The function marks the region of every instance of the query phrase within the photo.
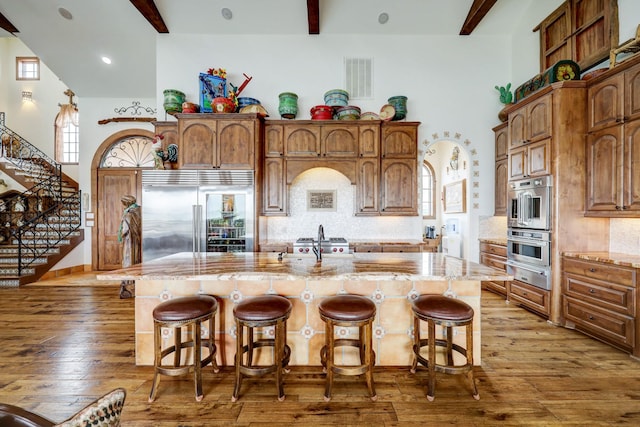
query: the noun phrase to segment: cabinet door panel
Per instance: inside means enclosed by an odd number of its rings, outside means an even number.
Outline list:
[[[640,65],[636,65],[625,72],[624,80],[625,88],[625,115],[626,120],[634,120],[640,118]]]
[[[621,182],[621,169],[618,169],[620,152],[618,148],[622,135],[622,126],[615,126],[589,135],[588,134],[587,157],[587,194],[586,209],[592,211],[616,211],[619,205],[617,193]]]
[[[551,136],[551,96],[547,95],[534,103],[527,107],[528,125],[526,136],[527,142],[534,142]]]
[[[410,126],[406,123],[390,124],[383,124],[383,140],[381,149],[383,158],[392,157],[415,157],[417,153],[417,127],[413,126]]]
[[[550,147],[551,143],[550,140],[546,140],[531,144],[527,148],[527,170],[525,173],[526,176],[540,176],[550,174]]]
[[[522,108],[514,112],[509,115],[509,123],[508,128],[510,144],[510,147],[516,147],[522,145],[526,140],[525,130],[526,116],[525,108]]]
[[[254,168],[254,149],[255,139],[253,127],[254,121],[224,121],[220,120],[218,124],[218,159],[219,157],[218,167],[225,169],[248,169],[250,170]]]
[[[216,133],[215,122],[206,124],[202,123],[183,120],[179,125],[180,135],[180,143],[178,161],[181,168],[212,168],[218,165],[215,148],[215,143]]]
[[[379,173],[379,164],[377,158],[366,158],[364,159],[358,159],[357,166],[358,173],[357,177],[356,196],[357,203],[356,210],[356,215],[378,215]]]
[[[379,157],[379,152],[380,126],[376,124],[376,125],[367,126],[363,125],[359,125],[359,157]]]
[[[590,131],[604,128],[623,121],[624,113],[624,102],[623,87],[624,79],[622,73],[594,85],[588,88],[588,126]]]
[[[499,216],[505,216],[507,212],[507,203],[508,181],[508,166],[507,159],[496,161],[495,168],[495,192],[494,215]]]
[[[268,124],[270,125],[265,125],[265,157],[280,157],[284,155],[284,147],[283,134],[284,130],[282,125],[272,125]]]
[[[526,160],[527,146],[522,146],[517,148],[512,148],[509,153],[509,179],[512,180],[521,178],[525,178],[526,166]]]
[[[358,150],[358,131],[357,126],[342,126],[330,125],[321,127],[321,151],[324,156],[331,157],[356,157]]]
[[[302,125],[298,126],[293,125],[291,126],[285,126],[284,133],[285,155],[291,157],[318,157],[320,153],[320,131],[319,127],[306,127]]]
[[[381,192],[381,214],[398,214],[402,213],[406,214],[417,215],[417,196],[416,161],[399,159],[391,160],[383,160],[381,164],[381,183],[382,187]]]
[[[266,158],[264,169],[264,181],[263,186],[264,190],[263,201],[263,213],[266,215],[286,215],[287,213],[285,208],[286,204],[286,185],[284,179],[284,160],[280,158]]]
[[[623,157],[624,161],[623,170],[623,184],[624,188],[622,194],[624,210],[629,211],[640,212],[640,121],[636,121],[625,125],[624,130],[625,136],[625,140]]]

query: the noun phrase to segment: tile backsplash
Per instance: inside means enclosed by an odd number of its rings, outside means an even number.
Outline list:
[[[610,236],[609,251],[630,254],[640,255],[640,219],[612,219],[610,221]]]
[[[261,241],[294,241],[300,237],[316,237],[318,226],[322,223],[326,238],[335,237],[343,237],[349,240],[357,240],[361,241],[374,240],[380,241],[385,240],[407,240],[422,239],[422,218],[418,216],[384,216],[362,217],[354,215],[355,187],[346,176],[332,169],[326,168],[315,168],[308,170],[296,177],[289,189],[289,217],[263,217],[262,221],[266,223],[266,229],[261,230]],[[310,211],[307,206],[307,190],[330,190],[336,192],[336,204],[335,211],[321,212]]]

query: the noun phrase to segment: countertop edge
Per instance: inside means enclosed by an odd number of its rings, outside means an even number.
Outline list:
[[[633,268],[640,268],[640,255],[614,252],[563,252],[562,255],[566,257],[598,262],[615,265]]]

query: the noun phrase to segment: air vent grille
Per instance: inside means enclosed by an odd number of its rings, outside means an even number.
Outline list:
[[[369,58],[345,58],[345,89],[349,94],[350,99],[369,99],[373,98],[373,59]]]

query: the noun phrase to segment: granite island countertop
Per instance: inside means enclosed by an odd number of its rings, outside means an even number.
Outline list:
[[[589,261],[593,261],[635,268],[640,268],[640,254],[633,254],[613,252],[602,251],[600,252],[564,252],[563,256],[581,259]]]
[[[473,262],[439,253],[357,253],[345,255],[324,255],[321,263],[316,262],[315,256],[286,254],[280,260],[277,253],[257,252],[245,253],[204,253],[195,256],[191,253],[181,253],[146,262],[123,269],[103,273],[98,275],[99,280],[259,280],[269,279],[290,280],[306,279],[355,280],[371,279],[376,280],[470,280],[475,281],[498,280],[513,280],[513,277],[502,271]]]

